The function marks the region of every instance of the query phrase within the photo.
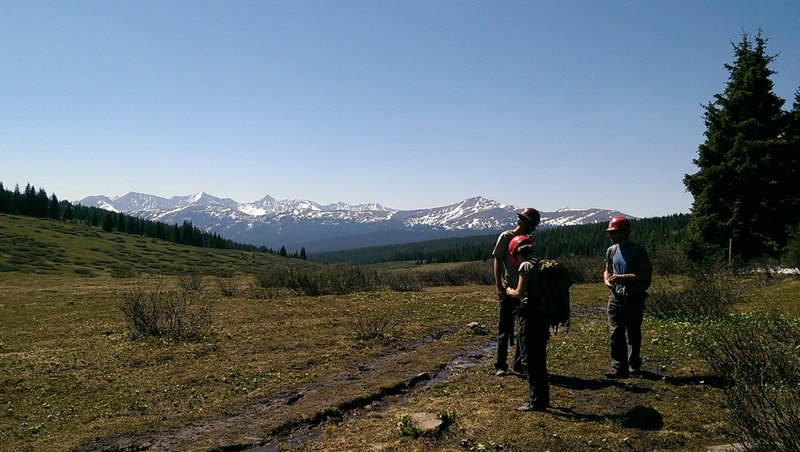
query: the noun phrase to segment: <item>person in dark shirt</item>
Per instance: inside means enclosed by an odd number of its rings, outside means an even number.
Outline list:
[[[499,310],[496,360],[494,365],[497,376],[505,376],[508,371],[507,359],[509,342],[513,342],[515,310],[519,304],[519,299],[507,295],[506,288],[515,288],[517,283],[518,264],[513,264],[508,253],[508,246],[511,239],[517,235],[529,235],[535,230],[540,221],[540,214],[535,208],[527,208],[517,213],[518,219],[516,227],[512,230],[503,232],[499,235],[494,249],[492,253],[493,259],[493,269],[497,295],[499,302]],[[521,373],[522,369],[519,360],[519,348],[517,344],[512,369]]]

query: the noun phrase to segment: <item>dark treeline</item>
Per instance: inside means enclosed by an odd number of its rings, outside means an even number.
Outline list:
[[[479,235],[460,238],[442,239],[405,244],[363,248],[313,254],[309,254],[309,259],[324,262],[349,262],[355,264],[365,264],[398,261],[414,261],[421,264],[426,263],[462,262],[490,259],[498,232],[488,235]],[[601,256],[610,242],[604,230],[608,224],[602,223],[579,225],[539,229],[533,234],[540,257],[554,259],[566,256],[576,256],[593,257]],[[645,245],[646,249],[653,250],[663,247],[675,247],[685,236],[689,218],[689,214],[676,214],[670,216],[632,220],[632,239]]]
[[[147,220],[117,212],[108,211],[100,208],[80,205],[73,205],[68,201],[59,201],[55,195],[48,196],[45,190],[28,184],[22,192],[17,184],[13,191],[7,190],[0,181],[0,213],[21,215],[80,223],[101,228],[107,232],[117,232],[159,239],[181,244],[201,247],[221,249],[232,249],[275,253],[272,249],[239,243],[223,238],[217,234],[203,231],[193,226],[191,222],[185,221],[180,225]]]

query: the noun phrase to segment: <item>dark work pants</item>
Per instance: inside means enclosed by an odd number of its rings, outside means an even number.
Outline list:
[[[520,345],[521,361],[529,387],[529,401],[534,404],[542,406],[548,406],[550,400],[547,367],[547,344],[550,335],[548,323],[544,320],[540,314],[532,313],[532,317],[518,317],[520,326],[518,341]]]
[[[499,298],[499,313],[497,343],[497,352],[496,356],[495,369],[507,371],[508,367],[507,361],[509,340],[512,340],[514,333],[515,311],[519,304],[519,299],[505,296]],[[512,366],[514,370],[519,370],[520,366],[519,359],[520,352],[519,345],[519,340],[516,344],[514,358]]]
[[[641,326],[643,319],[645,293],[634,293],[623,295],[612,291],[608,300],[608,320],[611,334],[610,339],[611,358],[613,369],[618,371],[627,372],[629,367],[639,369],[642,362],[640,353],[642,338]]]

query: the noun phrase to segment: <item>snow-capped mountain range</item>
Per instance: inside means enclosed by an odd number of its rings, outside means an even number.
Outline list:
[[[77,204],[97,207],[155,221],[181,224],[186,221],[203,230],[216,232],[223,237],[242,243],[266,246],[275,249],[285,246],[288,252],[292,252],[303,247],[310,253],[368,246],[413,242],[438,238],[492,233],[512,228],[517,219],[515,212],[522,208],[477,196],[448,206],[414,210],[396,210],[376,203],[353,205],[342,203],[323,205],[311,201],[291,199],[277,200],[269,196],[253,202],[240,203],[229,198],[219,198],[203,192],[188,196],[174,196],[169,199],[147,194],[131,192],[119,197],[92,196],[79,200]],[[542,212],[542,227],[547,227],[604,222],[614,215],[625,215],[619,211],[593,208],[583,209],[564,208],[551,212]]]

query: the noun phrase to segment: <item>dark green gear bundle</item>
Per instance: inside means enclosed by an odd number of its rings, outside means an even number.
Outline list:
[[[542,289],[541,300],[536,310],[545,316],[548,320],[549,325],[557,332],[559,326],[568,326],[570,314],[570,298],[569,289],[573,282],[568,270],[560,263],[556,261],[547,259],[543,259],[539,261],[539,267],[542,284]]]

